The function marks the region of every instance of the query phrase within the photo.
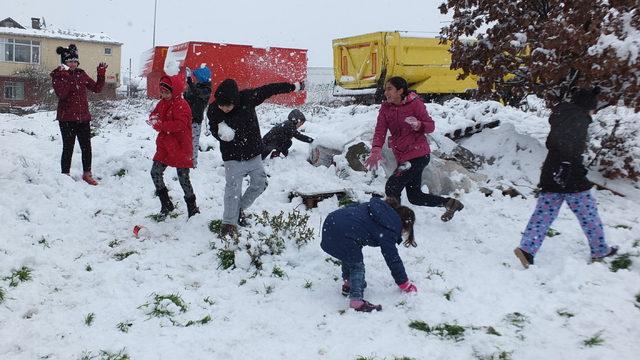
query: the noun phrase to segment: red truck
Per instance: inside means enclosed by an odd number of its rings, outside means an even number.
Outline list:
[[[212,86],[214,91],[220,82],[227,78],[232,78],[236,80],[240,89],[255,87],[274,82],[294,82],[306,79],[307,73],[307,50],[275,47],[260,48],[246,45],[200,42],[187,42],[169,47],[165,46],[158,46],[148,51],[143,66],[142,75],[147,77],[147,96],[154,98],[159,98],[159,92],[158,85],[160,77],[173,68],[180,66],[185,66],[195,69],[204,64],[209,67],[212,72]],[[304,104],[306,100],[306,91],[294,93],[282,94],[270,98],[268,102],[289,106],[298,106]]]

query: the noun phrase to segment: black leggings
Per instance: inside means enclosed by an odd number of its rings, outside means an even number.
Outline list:
[[[414,205],[431,207],[444,206],[447,199],[440,196],[424,193],[421,191],[422,179],[422,174],[424,169],[428,164],[430,160],[430,155],[409,160],[410,168],[405,170],[397,169],[394,173],[387,181],[385,187],[385,192],[387,196],[392,196],[400,200],[402,190],[406,188],[407,197],[410,203]],[[402,163],[397,165],[401,167]]]
[[[168,166],[158,161],[154,161],[151,170],[151,175],[156,191],[166,188],[163,178],[164,172]],[[186,198],[191,198],[194,194],[192,186],[190,180],[190,168],[177,168],[178,179],[183,190]]]
[[[63,149],[61,159],[61,172],[66,174],[70,173],[71,162],[76,138],[77,137],[81,150],[83,168],[84,172],[90,172],[92,159],[91,138],[90,123],[87,121],[83,122],[73,121],[63,121],[59,120],[59,124],[63,143]]]

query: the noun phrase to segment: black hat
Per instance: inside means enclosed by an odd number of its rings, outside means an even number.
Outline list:
[[[79,61],[78,50],[75,44],[70,44],[68,48],[61,47],[57,47],[56,52],[58,54],[61,56],[61,63],[63,64],[67,62],[68,61]]]
[[[592,110],[596,110],[598,101],[597,96],[601,90],[598,86],[594,88],[582,89],[575,90],[572,96],[571,102],[587,111]]]
[[[305,116],[304,115],[300,110],[296,109],[295,109],[291,111],[288,116],[288,120],[293,120],[305,122],[306,120]]]
[[[237,84],[234,79],[226,79],[216,88],[215,94],[216,104],[224,106],[229,105],[235,104],[239,96],[239,92]]]

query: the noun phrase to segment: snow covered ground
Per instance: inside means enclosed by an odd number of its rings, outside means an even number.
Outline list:
[[[186,209],[173,168],[164,174],[179,215],[158,223],[147,217],[160,211],[149,174],[156,133],[144,123],[153,102],[133,105],[122,103],[110,111],[117,120],[102,125],[93,141],[93,169],[101,184],[93,188],[80,180],[80,152],[76,145],[71,178],[59,174],[61,141],[54,113],[46,112],[23,116],[0,114],[0,220],[0,359],[525,359],[638,359],[640,352],[640,258],[639,191],[625,182],[614,184],[626,189],[626,199],[605,191],[595,191],[608,240],[630,255],[631,265],[614,273],[610,263],[589,264],[587,243],[573,214],[564,206],[553,227],[560,234],[547,239],[533,267],[524,271],[512,252],[536,202],[532,194],[545,153],[543,142],[548,130],[545,110],[527,113],[489,103],[461,103],[428,104],[440,132],[474,117],[500,118],[502,125],[461,141],[466,148],[496,160],[479,171],[489,176],[489,184],[506,183],[516,186],[526,197],[503,197],[498,191],[488,198],[476,189],[458,195],[466,208],[449,223],[440,222],[441,208],[416,208],[418,248],[399,248],[408,274],[420,291],[413,295],[399,293],[377,248],[364,249],[368,286],[364,297],[383,306],[383,311],[366,315],[347,310],[347,300],[340,295],[340,270],[320,248],[318,236],[300,249],[290,244],[282,255],[264,258],[263,271],[241,268],[223,270],[216,252],[225,244],[208,230],[209,220],[221,218],[225,175],[216,140],[211,137],[202,139],[202,146],[213,145],[214,150],[200,153],[199,168],[191,172],[201,214],[186,222]],[[351,188],[362,201],[367,190],[383,191],[385,179],[355,172],[337,177],[335,168],[314,167],[306,162],[307,144],[295,142],[289,158],[266,161],[270,185],[251,210],[275,213],[304,209],[299,198],[289,202],[288,191]],[[378,107],[307,108],[306,134],[324,140],[350,141],[350,135],[374,126]],[[265,104],[258,109],[264,131],[287,116],[289,109]],[[334,197],[306,212],[317,236],[324,216],[339,206]],[[143,242],[132,235],[134,225],[147,226],[152,236]],[[178,295],[185,305],[182,309],[161,296]],[[156,316],[150,315],[156,295],[160,304]],[[174,312],[172,317],[160,316],[163,310]]]

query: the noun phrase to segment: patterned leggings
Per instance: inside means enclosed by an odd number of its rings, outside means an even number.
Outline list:
[[[602,221],[599,217],[595,200],[589,191],[575,193],[558,193],[544,192],[540,194],[537,203],[536,208],[529,221],[520,243],[520,248],[530,254],[534,256],[541,246],[548,230],[552,223],[556,219],[562,204],[565,200],[568,205],[579,221],[583,231],[588,240],[591,251],[591,257],[596,258],[604,256],[608,253],[609,248],[605,240]]]
[[[156,191],[166,188],[163,177],[164,172],[168,166],[158,161],[154,161],[152,167],[151,171],[151,175]],[[189,168],[177,168],[178,179],[181,186],[184,192],[185,197],[190,198],[194,196],[194,194],[190,179],[189,172],[190,174]]]

